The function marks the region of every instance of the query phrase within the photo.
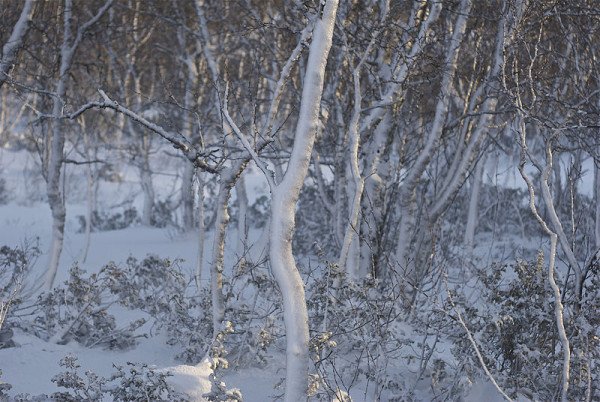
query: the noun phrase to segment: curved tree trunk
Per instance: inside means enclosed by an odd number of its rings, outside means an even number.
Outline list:
[[[325,70],[330,49],[338,4],[338,0],[327,0],[320,20],[316,23],[309,53],[294,144],[287,169],[280,184],[272,189],[269,256],[271,268],[282,295],[286,333],[286,386],[284,400],[290,402],[304,401],[307,397],[309,354],[309,336],[308,315],[305,296],[304,284],[294,260],[292,249],[292,241],[295,224],[295,207],[308,170],[318,125],[321,100],[323,90]]]

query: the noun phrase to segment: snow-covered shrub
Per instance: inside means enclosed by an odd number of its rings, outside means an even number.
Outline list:
[[[162,259],[153,255],[149,255],[141,261],[131,257],[126,262],[127,281],[121,283],[118,292],[122,303],[129,308],[142,310],[156,319],[157,329],[165,329],[169,339],[169,344],[178,345],[183,349],[176,357],[188,363],[196,363],[201,360],[206,352],[212,331],[210,294],[206,290],[202,290],[196,296],[188,295],[188,283],[179,267],[180,260]]]
[[[121,212],[119,211],[112,213],[93,211],[92,218],[91,227],[93,231],[101,231],[120,230],[129,227],[139,221],[137,210],[133,207],[129,207]],[[80,225],[79,232],[81,233],[85,231],[86,221],[85,217],[79,214],[78,219]]]
[[[127,362],[127,369],[122,366],[114,366],[119,371],[110,377],[109,382],[117,382],[114,386],[108,389],[108,393],[114,401],[158,401],[181,402],[190,400],[188,396],[175,390],[165,379],[172,374],[166,373],[158,372],[143,363],[135,363]]]
[[[268,350],[283,331],[281,294],[277,291],[277,286],[273,278],[264,266],[259,264],[251,264],[247,261],[234,270],[234,274],[230,281],[224,280],[224,292],[226,308],[225,316],[227,321],[232,323],[232,332],[228,334],[224,341],[230,353],[232,363],[239,365],[265,366],[268,361]]]
[[[21,303],[20,293],[22,288],[22,281],[27,272],[31,260],[35,259],[39,254],[39,250],[36,246],[14,247],[2,246],[0,249],[0,331],[4,324],[10,317],[9,311],[11,305],[15,306]]]
[[[478,223],[480,230],[508,234],[518,233],[527,235],[536,236],[540,234],[541,230],[539,224],[531,214],[527,202],[527,193],[521,189],[506,188],[501,186],[490,185],[483,183],[481,190],[481,194],[479,203],[480,207]],[[467,201],[463,205],[468,205]]]
[[[14,401],[52,401],[75,402],[85,401],[90,402],[99,402],[107,400],[118,401],[158,401],[181,402],[190,400],[188,396],[175,390],[165,379],[172,374],[157,371],[142,363],[127,363],[127,368],[120,366],[114,366],[117,371],[107,378],[99,375],[90,370],[85,371],[85,380],[78,372],[80,366],[77,362],[77,356],[68,355],[59,362],[60,366],[66,370],[54,376],[51,381],[64,388],[68,391],[56,392],[50,395],[40,395],[20,394],[15,397]]]
[[[304,185],[301,191],[298,201],[295,218],[296,224],[295,234],[293,240],[294,253],[306,254],[318,252],[322,250],[330,255],[334,254],[338,248],[332,231],[323,229],[335,226],[328,224],[332,219],[329,213],[322,203],[316,186]],[[318,245],[319,249],[315,246]]]
[[[69,279],[61,286],[57,287],[52,291],[39,296],[37,303],[35,318],[31,326],[24,323],[18,324],[25,330],[30,330],[38,336],[59,343],[65,343],[74,340],[88,347],[99,345],[120,349],[132,346],[135,342],[136,336],[133,332],[145,323],[144,319],[136,320],[124,328],[117,328],[115,317],[108,312],[108,307],[117,300],[109,294],[116,294],[122,282],[127,280],[126,272],[117,267],[114,263],[108,263],[98,273],[84,276],[85,272],[75,264],[71,267]]]
[[[547,267],[541,253],[536,261],[520,261],[509,266],[496,266],[488,273],[481,273],[481,280],[484,286],[484,303],[475,305],[464,302],[462,307],[467,325],[477,341],[487,366],[506,393],[516,398],[520,395],[535,400],[554,400],[560,392],[563,360],[562,350],[556,327],[554,297],[547,283]],[[565,308],[563,317],[571,348],[571,381],[568,396],[574,400],[585,400],[587,392],[597,393],[598,374],[592,368],[600,364],[599,319],[597,313],[600,309],[600,297],[596,287],[599,282],[586,285],[584,300],[578,303],[571,287],[565,289],[570,295],[563,300]],[[479,364],[470,343],[463,338],[456,341],[454,352],[457,358],[464,359],[468,356],[472,361],[471,368],[478,370]]]
[[[151,225],[155,227],[162,228],[169,226],[174,226],[176,221],[175,218],[175,213],[176,207],[173,202],[168,199],[164,200],[159,200],[155,201],[152,211]]]
[[[210,348],[210,367],[212,371],[209,376],[211,383],[211,392],[203,394],[203,397],[210,401],[242,401],[242,396],[238,389],[227,390],[225,383],[222,380],[222,371],[228,368],[229,364],[225,356],[228,354],[224,342],[227,335],[234,331],[230,322],[225,322],[223,328],[223,330],[218,333],[213,342]]]
[[[52,399],[58,399],[62,401],[102,401],[103,387],[107,381],[106,379],[89,370],[85,373],[87,380],[81,377],[77,371],[80,366],[76,362],[78,358],[69,354],[59,361],[59,365],[67,370],[54,376],[51,381],[57,384],[58,387],[66,388],[70,392],[57,392],[52,395]]]
[[[6,397],[7,399],[6,391],[9,391],[12,387],[12,385],[4,382],[0,381],[0,400],[5,400]],[[2,375],[2,370],[0,368],[0,379]]]
[[[115,318],[109,307],[115,304],[150,315],[155,320],[153,328],[166,330],[170,344],[179,346],[182,350],[176,357],[189,363],[196,363],[203,358],[210,342],[212,328],[210,295],[206,289],[193,296],[188,295],[188,284],[178,265],[179,260],[172,261],[150,255],[141,261],[130,256],[123,268],[110,261],[96,274],[87,275],[76,264],[71,268],[69,279],[52,291],[41,295],[36,303],[32,322],[22,320],[16,324],[24,330],[33,333],[40,338],[63,344],[72,340],[89,347],[98,345],[118,349],[127,348],[134,345],[137,337],[144,336],[135,331],[147,322],[143,317],[122,328],[118,328]]]
[[[9,193],[6,187],[6,182],[4,178],[0,177],[0,205],[2,205],[8,203],[9,199]]]
[[[311,376],[313,400],[333,400],[349,393],[352,387],[362,381],[370,384],[382,400],[410,400],[408,379],[397,370],[398,366],[408,364],[406,349],[410,348],[414,341],[408,338],[400,325],[401,321],[406,318],[398,291],[393,286],[367,276],[363,282],[357,283],[346,280],[344,273],[339,272],[337,264],[327,263],[321,275],[316,275],[313,281],[309,282],[307,292],[311,296],[307,301],[309,311],[310,327],[312,331],[311,344],[314,360],[314,370]]]

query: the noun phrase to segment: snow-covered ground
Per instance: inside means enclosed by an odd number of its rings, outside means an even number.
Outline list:
[[[140,338],[134,348],[123,350],[107,350],[99,347],[87,348],[73,341],[63,345],[47,342],[15,328],[15,347],[0,349],[1,381],[13,385],[8,394],[13,396],[20,393],[47,394],[63,390],[50,380],[64,369],[59,366],[59,361],[69,354],[78,357],[79,373],[89,370],[106,377],[115,372],[115,366],[123,366],[130,362],[144,363],[158,371],[172,373],[167,381],[179,391],[187,393],[194,400],[202,400],[202,395],[212,389],[209,377],[211,370],[206,359],[195,366],[183,364],[175,359],[176,350],[167,344],[164,333],[158,332],[146,338]],[[195,272],[198,240],[195,233],[182,234],[173,228],[150,228],[135,226],[126,229],[92,233],[88,257],[84,264],[80,261],[85,239],[77,216],[86,214],[86,185],[84,175],[72,173],[68,178],[67,219],[64,248],[56,283],[63,283],[68,278],[68,268],[79,261],[79,267],[92,274],[110,261],[122,265],[130,255],[140,259],[151,253],[163,258],[182,259],[181,269],[190,278]],[[32,264],[32,272],[27,278],[32,282],[43,270],[49,245],[51,222],[50,209],[44,201],[44,187],[35,158],[25,151],[14,152],[0,150],[0,171],[10,193],[10,203],[0,206],[0,245],[16,246],[31,245],[38,247],[42,254]],[[271,400],[282,394],[282,388],[277,388],[284,373],[285,354],[281,348],[270,348],[268,365],[226,371],[224,377],[228,389],[239,388],[245,401],[256,402]],[[99,191],[103,207],[108,208],[129,201],[141,210],[141,193],[135,172],[126,171],[120,183],[103,183]],[[177,165],[160,165],[165,169],[164,174],[155,176],[155,184],[160,197],[171,195],[177,190]],[[483,237],[479,241],[479,254],[482,259],[497,259],[503,252],[515,256],[515,249],[505,250],[511,243]],[[482,381],[471,385],[468,401],[488,401],[501,400],[500,396],[490,383]],[[247,177],[247,186],[250,203],[266,191],[266,184],[257,172]],[[208,287],[210,251],[213,243],[210,231],[206,236],[202,282]],[[373,397],[368,385],[360,384],[352,389],[351,396],[353,401],[371,401]],[[237,259],[234,246],[228,246],[225,253],[225,269],[231,269]],[[113,313],[118,321],[126,322],[132,319],[130,310],[116,309]],[[424,381],[423,387],[417,386],[414,392],[426,401],[430,384]],[[251,230],[249,243],[257,242],[261,234],[261,230]],[[498,245],[493,256],[487,251],[496,241]],[[518,247],[523,247],[525,239],[518,239]],[[231,225],[230,235],[235,235],[235,225]],[[450,351],[441,349],[451,361]]]
[[[8,395],[27,393],[32,395],[52,393],[63,390],[50,380],[62,370],[58,362],[68,354],[77,357],[81,374],[88,369],[105,378],[116,371],[113,366],[122,366],[129,362],[145,363],[159,371],[172,373],[168,380],[179,391],[187,393],[195,400],[201,400],[201,395],[211,390],[209,375],[211,371],[206,360],[195,366],[184,365],[174,360],[175,352],[161,333],[139,340],[135,348],[128,350],[106,350],[102,348],[86,348],[74,342],[63,345],[46,342],[34,336],[15,329],[16,347],[0,349],[0,381],[13,385]],[[88,273],[96,272],[111,260],[122,265],[130,255],[142,259],[150,253],[162,258],[181,259],[180,268],[189,278],[195,273],[198,240],[195,233],[182,235],[174,228],[146,228],[139,226],[104,232],[93,232],[86,262],[82,263],[80,257],[86,240],[77,216],[85,214],[86,206],[84,177],[69,176],[65,241],[56,283],[63,283],[68,278],[68,270],[75,262]],[[6,183],[10,202],[0,206],[0,244],[12,247],[36,246],[42,252],[32,264],[27,280],[34,281],[44,268],[51,230],[51,218],[49,206],[44,201],[44,186],[35,157],[24,151],[14,152],[0,149],[0,172]],[[272,374],[253,370],[230,373],[226,381],[234,383],[233,387],[240,388],[245,400],[263,401],[280,392],[272,389],[276,380]],[[141,206],[139,185],[133,171],[131,180],[127,177],[120,183],[103,183],[101,190],[104,194],[102,201],[105,206],[116,205],[129,198]],[[173,190],[173,170],[170,175],[156,176],[154,181],[161,195]],[[202,281],[207,286],[209,279],[208,264],[212,242],[211,235],[207,233],[205,245]],[[251,200],[255,199],[260,192],[261,181],[260,177],[249,179],[248,187]],[[128,310],[123,309],[115,311],[115,319],[125,322],[130,319]],[[235,257],[232,250],[228,248],[225,255],[228,267]]]

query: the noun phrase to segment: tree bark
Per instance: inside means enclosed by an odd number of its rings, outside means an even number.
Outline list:
[[[34,8],[34,0],[26,0],[18,20],[14,27],[10,36],[2,48],[2,56],[0,59],[0,89],[9,77],[10,70],[15,62],[16,58],[31,24]]]
[[[236,250],[238,258],[242,259],[244,257],[246,246],[248,230],[247,214],[248,208],[248,198],[246,190],[245,177],[243,173],[237,181],[235,187],[237,197],[238,209],[238,215],[237,238]]]
[[[63,15],[64,30],[60,53],[61,59],[53,100],[53,123],[49,141],[49,152],[46,176],[48,202],[51,210],[53,222],[52,227],[52,237],[48,261],[42,281],[42,291],[51,291],[57,272],[63,246],[66,210],[60,189],[61,175],[64,159],[64,148],[65,140],[64,125],[62,117],[64,104],[66,100],[68,73],[72,65],[74,54],[82,39],[85,30],[98,20],[112,4],[112,0],[108,0],[92,18],[80,27],[73,38],[72,25],[72,0],[65,0],[65,7]]]
[[[473,177],[472,185],[467,216],[467,220],[464,238],[464,260],[463,262],[464,266],[470,266],[473,257],[475,242],[475,233],[478,220],[478,208],[485,164],[485,158],[482,158],[477,164]]]
[[[309,329],[304,284],[296,265],[292,251],[292,241],[295,224],[295,207],[308,170],[319,121],[319,113],[324,82],[325,70],[330,49],[338,4],[338,0],[326,0],[321,18],[316,23],[309,52],[294,143],[287,169],[280,184],[272,189],[270,233],[270,249],[269,254],[271,268],[283,298],[284,321],[286,330],[286,385],[284,401],[293,402],[307,400],[307,391],[309,356]]]

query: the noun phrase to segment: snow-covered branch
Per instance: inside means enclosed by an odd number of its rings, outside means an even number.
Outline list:
[[[104,98],[104,102],[92,102],[85,105],[81,108],[86,110],[93,107],[100,108],[107,108],[112,109],[126,116],[135,122],[140,124],[150,130],[154,132],[171,143],[174,148],[182,151],[186,158],[196,165],[198,168],[211,173],[217,173],[219,169],[218,165],[213,166],[208,164],[205,159],[210,156],[213,152],[209,151],[200,152],[195,150],[181,134],[170,132],[158,125],[149,121],[138,114],[122,106],[112,99],[101,89],[98,89],[100,95]]]

